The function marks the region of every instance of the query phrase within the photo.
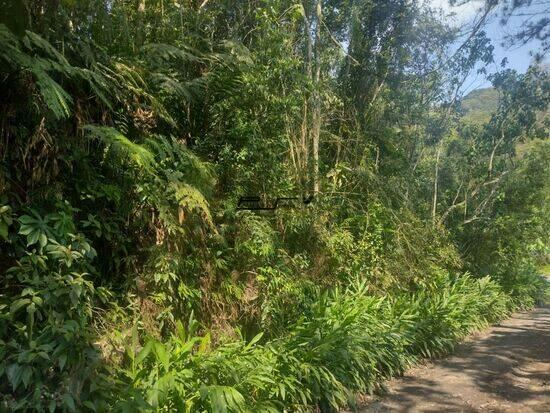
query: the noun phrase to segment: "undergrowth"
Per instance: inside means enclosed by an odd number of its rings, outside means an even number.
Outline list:
[[[10,0],[0,15],[0,411],[21,412],[331,412],[354,403],[358,394],[374,392],[386,378],[402,373],[411,364],[448,353],[461,338],[520,309],[531,307],[548,295],[545,281],[535,275],[535,264],[549,263],[550,147],[548,140],[549,72],[533,65],[524,75],[504,68],[490,78],[500,97],[493,115],[481,125],[460,118],[460,79],[492,62],[492,47],[483,29],[456,51],[459,32],[439,19],[426,3],[397,0],[320,1],[244,0],[238,2],[114,0],[44,1]],[[275,198],[287,198],[276,211],[241,211],[237,201],[250,194],[268,209]],[[517,156],[518,142],[539,142]]]
[[[476,279],[467,274],[455,277],[440,272],[433,289],[382,297],[369,294],[366,284],[357,284],[352,288],[320,294],[311,310],[311,316],[300,318],[286,336],[264,341],[261,333],[248,341],[242,339],[211,348],[209,335],[197,335],[197,322],[191,317],[186,327],[179,323],[175,333],[164,344],[150,337],[141,346],[135,329],[132,344],[126,348],[127,361],[118,378],[121,386],[114,393],[118,399],[115,405],[123,411],[147,410],[176,411],[249,412],[311,411],[319,407],[324,411],[335,411],[342,406],[353,405],[358,394],[375,390],[384,379],[402,373],[406,368],[424,358],[438,357],[451,351],[456,342],[467,335],[505,317],[521,305],[503,291],[499,284],[487,277]],[[525,305],[533,304],[528,300]]]

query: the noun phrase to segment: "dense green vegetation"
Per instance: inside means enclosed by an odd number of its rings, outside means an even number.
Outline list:
[[[524,75],[505,69],[490,78],[499,97],[491,114],[476,123],[464,119],[460,92],[468,73],[492,61],[492,48],[483,31],[476,27],[460,48],[453,47],[459,33],[427,6],[404,0],[315,1],[69,0],[3,2],[0,48],[0,411],[107,411],[264,412],[335,411],[422,358],[445,354],[465,335],[543,299],[545,287],[535,268],[548,263],[550,211],[549,73],[534,65]],[[278,196],[314,197],[311,203],[259,212],[236,210],[240,196],[258,195],[267,203]],[[517,144],[531,143],[519,158]]]

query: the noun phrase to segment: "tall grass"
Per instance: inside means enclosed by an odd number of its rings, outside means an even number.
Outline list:
[[[165,345],[151,339],[140,350],[137,341],[128,349],[129,363],[121,380],[125,388],[122,393],[119,387],[115,393],[125,395],[115,405],[121,410],[154,409],[167,411],[256,412],[311,411],[319,407],[323,411],[334,411],[343,406],[353,404],[355,395],[362,392],[372,392],[384,379],[401,373],[409,366],[424,358],[436,357],[449,352],[462,337],[506,317],[518,304],[490,277],[475,279],[467,275],[452,277],[442,274],[435,282],[433,288],[384,297],[369,295],[367,288],[360,284],[344,291],[336,290],[320,294],[308,317],[298,320],[287,335],[263,343],[261,334],[248,342],[241,340],[210,349],[208,336],[196,336],[197,322],[190,320],[186,329],[180,324],[177,333]]]

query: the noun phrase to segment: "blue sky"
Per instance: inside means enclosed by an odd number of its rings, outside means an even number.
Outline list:
[[[531,52],[540,50],[540,43],[535,40],[525,45],[511,47],[507,47],[502,45],[507,34],[515,33],[524,21],[526,17],[517,17],[511,19],[505,27],[500,24],[500,11],[496,10],[489,18],[488,22],[484,29],[491,40],[494,47],[494,57],[495,63],[486,68],[489,73],[493,73],[500,68],[500,63],[505,57],[508,61],[507,67],[516,70],[521,73],[525,72],[532,61]],[[451,7],[447,0],[426,0],[431,5],[437,7],[441,7],[448,16],[447,18],[450,23],[456,26],[467,28],[480,16],[480,8],[483,4],[483,1],[472,1],[462,6],[456,7]],[[490,83],[486,80],[484,76],[473,73],[464,86],[464,91],[467,92],[478,88],[490,86]],[[548,5],[544,6],[534,4],[528,11],[538,13],[537,18],[542,17],[544,13],[548,14]],[[545,62],[549,61],[547,55]]]

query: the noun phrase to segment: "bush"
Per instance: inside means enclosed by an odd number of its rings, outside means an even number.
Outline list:
[[[10,411],[47,410],[51,411],[60,410],[74,411],[76,407],[84,405],[90,408],[101,404],[102,397],[99,391],[101,386],[99,354],[92,344],[93,338],[90,327],[94,301],[107,293],[102,289],[96,289],[91,281],[93,268],[90,261],[95,257],[95,251],[83,235],[76,232],[71,216],[61,213],[41,216],[35,211],[30,211],[30,215],[24,215],[18,218],[20,225],[19,235],[26,235],[27,245],[33,248],[21,255],[15,265],[7,270],[2,282],[2,289],[8,293],[0,295],[0,383],[1,404]]]

